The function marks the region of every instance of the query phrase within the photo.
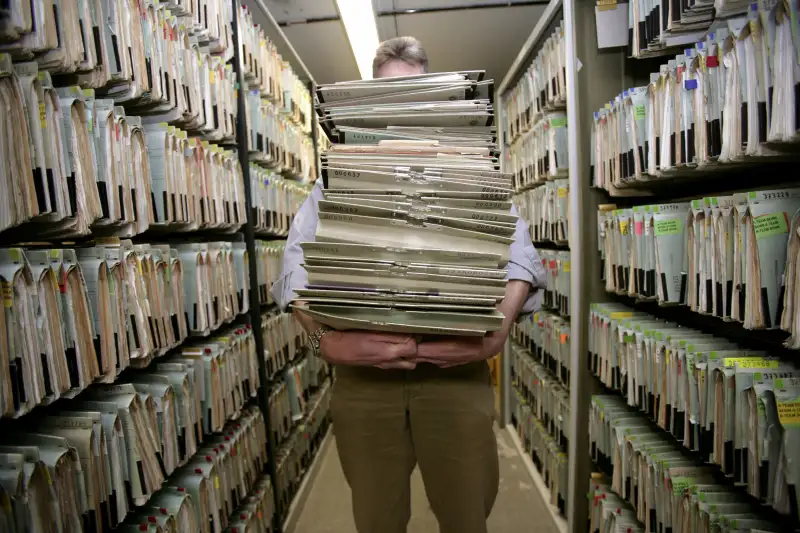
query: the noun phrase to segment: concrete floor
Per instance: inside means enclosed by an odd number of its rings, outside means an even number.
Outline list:
[[[490,533],[559,533],[547,508],[531,478],[507,431],[497,429],[496,434],[500,459],[500,483],[497,501],[488,522]],[[286,533],[356,533],[351,512],[351,496],[338,459],[335,443],[331,442],[321,460],[320,468],[295,527]],[[428,504],[419,470],[417,468],[412,475],[412,515],[408,529],[408,533],[438,533],[438,524]]]

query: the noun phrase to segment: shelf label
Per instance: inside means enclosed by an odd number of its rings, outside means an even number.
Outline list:
[[[655,237],[681,234],[683,230],[683,224],[681,220],[677,219],[672,219],[668,220],[656,220],[654,225]]]
[[[783,211],[778,213],[766,214],[761,216],[755,217],[753,221],[756,238],[758,240],[765,238],[788,233],[789,230],[786,215]]]

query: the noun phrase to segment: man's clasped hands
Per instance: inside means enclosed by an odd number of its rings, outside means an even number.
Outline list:
[[[373,366],[384,369],[402,369],[411,370],[419,363],[427,362],[442,367],[449,367],[490,358],[499,352],[507,334],[502,331],[492,332],[482,337],[439,337],[434,340],[419,342],[416,337],[408,334],[362,331],[330,331],[322,339],[320,345],[321,356],[330,363],[346,365]]]

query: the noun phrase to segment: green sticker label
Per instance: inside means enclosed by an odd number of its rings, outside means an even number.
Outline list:
[[[550,126],[554,128],[562,128],[566,126],[567,124],[567,118],[565,117],[558,117],[554,118],[550,118]]]
[[[788,222],[784,212],[780,212],[759,216],[754,218],[753,221],[756,239],[760,239],[788,233]]]
[[[645,105],[636,105],[634,108],[634,116],[635,120],[643,120],[646,118],[646,114]]]
[[[655,221],[655,237],[681,234],[683,230],[683,224],[681,220],[675,219],[669,220],[659,220]]]

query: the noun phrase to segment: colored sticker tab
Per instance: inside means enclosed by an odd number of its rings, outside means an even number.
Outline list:
[[[681,220],[675,219],[668,220],[656,220],[654,224],[655,237],[670,235],[674,235],[681,234],[683,230],[683,224]]]
[[[645,105],[636,105],[634,108],[634,119],[638,121],[639,120],[644,120],[646,117],[646,110]]]
[[[783,427],[800,427],[800,399],[788,401],[777,401],[777,408],[780,422]]]
[[[562,128],[566,126],[567,124],[567,118],[565,117],[555,117],[550,119],[550,126],[554,128]]]
[[[753,222],[756,238],[757,240],[788,233],[789,227],[785,212],[780,212],[754,217]]]

